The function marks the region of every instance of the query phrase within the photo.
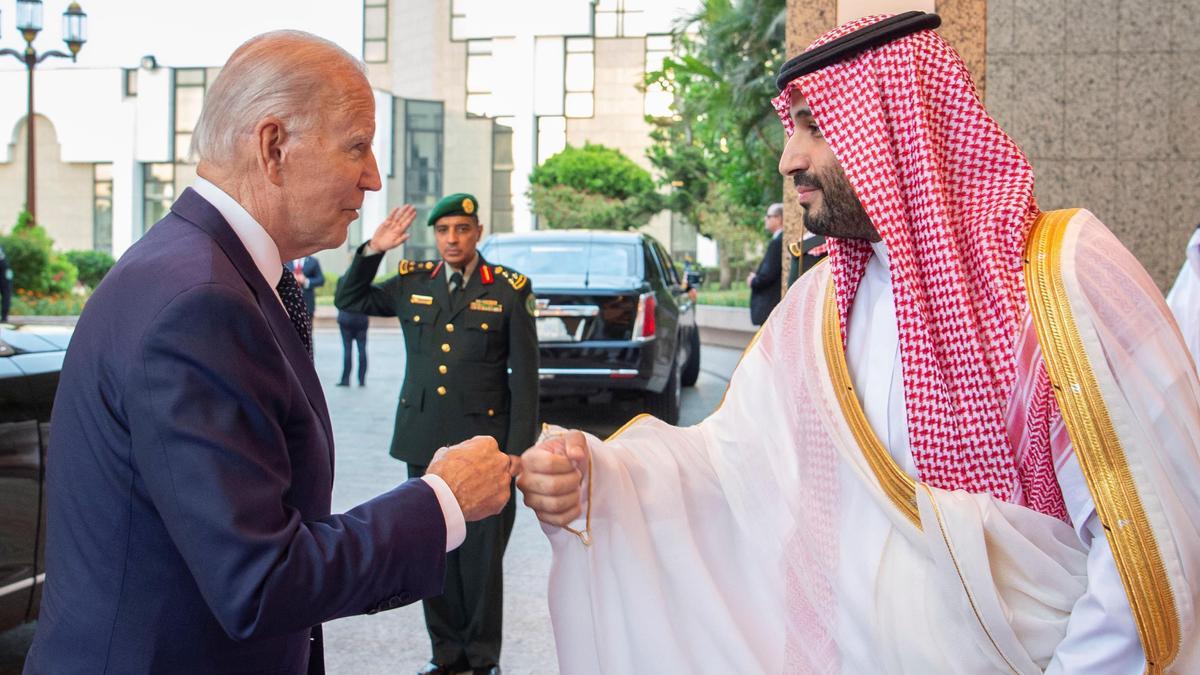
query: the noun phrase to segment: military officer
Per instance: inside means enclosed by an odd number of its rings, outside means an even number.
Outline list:
[[[368,242],[359,248],[335,298],[338,309],[399,318],[405,337],[407,358],[390,455],[407,463],[410,477],[421,476],[436,450],[476,435],[494,436],[502,450],[518,455],[534,443],[538,416],[538,354],[534,315],[535,299],[528,279],[514,270],[490,264],[475,251],[483,233],[474,196],[459,192],[443,198],[431,210],[427,224],[433,228],[440,261],[400,260],[398,274],[380,284],[372,284],[384,252],[404,243],[417,212],[409,205],[393,210]],[[465,544],[448,555],[445,595],[423,602],[434,657],[421,673],[447,673],[470,670],[476,673],[499,673],[502,606],[502,558],[515,518],[515,498],[497,516],[467,525]]]

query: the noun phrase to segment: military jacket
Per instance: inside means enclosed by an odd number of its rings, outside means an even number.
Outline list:
[[[502,450],[518,455],[534,443],[538,419],[538,347],[534,315],[535,300],[529,280],[518,272],[480,260],[464,289],[450,296],[442,261],[400,261],[397,275],[379,284],[372,283],[384,255],[364,256],[360,247],[343,279],[334,303],[340,310],[398,318],[405,337],[406,365],[391,445],[392,457],[426,467],[437,449],[480,435],[494,436]]]

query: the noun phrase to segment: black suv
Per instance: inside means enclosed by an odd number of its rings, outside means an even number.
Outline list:
[[[36,618],[44,574],[45,495],[44,490],[45,465],[51,409],[71,329],[62,327],[0,324],[0,631]]]
[[[482,254],[492,265],[509,266],[529,277],[538,300],[537,325],[540,354],[540,383],[542,396],[589,395],[605,391],[643,396],[648,412],[672,424],[679,420],[680,387],[694,385],[700,368],[700,343],[694,303],[670,256],[656,240],[645,234],[628,232],[556,230],[492,235],[481,247]]]

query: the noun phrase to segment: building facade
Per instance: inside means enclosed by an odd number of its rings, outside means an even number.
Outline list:
[[[481,217],[489,232],[522,231],[538,227],[525,196],[530,170],[568,144],[599,143],[617,148],[646,169],[650,127],[645,115],[669,115],[669,95],[641,87],[646,72],[656,70],[671,47],[671,30],[699,4],[694,0],[524,0],[500,3],[483,0],[360,0],[363,24],[361,51],[376,98],[376,151],[384,189],[368,196],[342,250],[319,253],[327,272],[340,273],[354,250],[395,205],[412,202],[423,213],[444,193],[467,191],[479,197]],[[166,212],[174,198],[195,179],[195,166],[187,154],[206,89],[219,72],[220,62],[163,68],[150,55],[134,68],[56,68],[36,73],[38,217],[61,249],[103,249],[118,257]],[[0,231],[7,231],[25,201],[25,103],[22,96],[0,98],[0,129],[10,129],[9,143],[0,145]],[[663,211],[645,228],[675,252],[696,254],[696,231]],[[435,253],[428,228],[417,227],[405,250],[393,254],[424,258]],[[0,70],[0,89],[23,92],[24,70]]]

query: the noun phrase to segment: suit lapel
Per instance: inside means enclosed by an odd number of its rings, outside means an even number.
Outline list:
[[[278,344],[301,383],[303,390],[326,433],[329,449],[333,449],[333,435],[326,402],[314,365],[273,288],[269,286],[241,241],[217,210],[189,187],[172,206],[172,211],[206,232],[220,247],[251,290]],[[332,471],[333,456],[331,451],[330,459]],[[282,266],[279,271],[281,275],[285,272]]]

